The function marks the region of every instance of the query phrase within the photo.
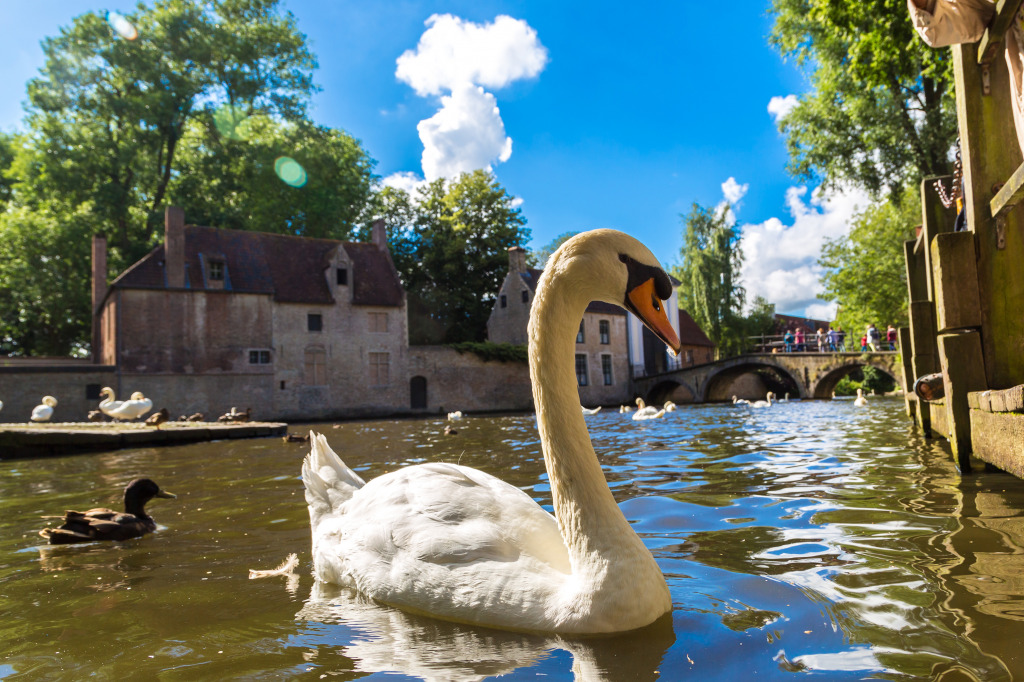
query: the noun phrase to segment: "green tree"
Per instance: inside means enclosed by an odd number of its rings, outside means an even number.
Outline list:
[[[233,121],[230,129],[217,125],[223,109],[214,113],[205,112],[190,127],[180,146],[178,172],[168,191],[171,203],[182,207],[191,222],[224,228],[276,232],[319,238],[349,239],[370,195],[373,162],[355,139],[343,132],[320,126],[305,120],[282,123],[260,113]],[[297,176],[285,183],[280,174],[288,158],[297,165],[292,167]]]
[[[401,190],[386,188],[371,200],[371,205],[385,221],[393,259],[408,294],[410,339],[413,343],[451,343],[483,340],[494,298],[507,272],[509,247],[525,244],[529,238],[526,221],[512,196],[505,191],[490,172],[477,170],[452,180],[438,179],[420,188],[414,200]]]
[[[531,267],[543,268],[550,257],[563,243],[580,233],[576,231],[570,231],[558,235],[547,244],[537,251],[530,251],[528,254],[528,262]]]
[[[786,137],[791,159],[791,171],[803,178],[823,177],[826,187],[849,182],[876,194],[884,190],[899,200],[903,186],[914,183],[924,175],[941,174],[949,171],[948,153],[957,135],[950,51],[931,49],[917,37],[909,19],[905,0],[773,0],[770,12],[775,17],[770,41],[784,56],[794,58],[810,79],[812,91],[800,97],[798,106],[779,122]]]
[[[685,225],[684,242],[680,252],[680,264],[672,268],[672,273],[681,283],[679,290],[680,303],[715,345],[717,353],[721,356],[741,351],[745,341],[745,330],[741,313],[745,292],[738,277],[742,264],[742,253],[740,247],[741,234],[727,220],[728,211],[720,209],[710,210],[694,203],[689,213],[682,217]]]
[[[883,334],[887,324],[907,325],[907,296],[903,243],[913,237],[912,226],[919,224],[921,212],[919,192],[907,187],[899,204],[888,202],[874,204],[854,218],[848,235],[835,240],[826,240],[818,263],[825,269],[822,281],[824,291],[821,297],[839,304],[838,321],[851,337],[858,338],[869,323],[875,323]]]

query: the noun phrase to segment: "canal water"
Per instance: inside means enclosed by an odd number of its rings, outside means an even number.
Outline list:
[[[129,450],[81,456],[0,462],[0,679],[21,680],[418,679],[452,681],[493,679],[600,680],[1024,680],[1024,482],[994,471],[959,477],[946,445],[914,433],[898,399],[877,398],[861,409],[848,400],[782,403],[763,410],[717,406],[683,407],[658,421],[638,422],[612,411],[586,418],[613,495],[666,574],[675,605],[670,616],[643,630],[613,637],[582,639],[533,636],[460,626],[404,613],[315,583],[310,574],[309,528],[299,471],[307,446],[275,438]],[[441,419],[318,424],[335,449],[366,479],[420,461],[449,461],[480,468],[523,488],[544,506],[550,503],[533,415],[472,416],[457,423],[458,434],[445,436]],[[46,547],[37,533],[45,515],[98,506],[118,506],[121,487],[142,474],[179,496],[148,505],[160,528],[154,535],[123,543]],[[273,569],[292,552],[299,554],[297,576],[249,579],[249,569]]]

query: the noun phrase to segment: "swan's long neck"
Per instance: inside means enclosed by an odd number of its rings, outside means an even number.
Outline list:
[[[581,412],[575,370],[575,341],[580,320],[590,300],[571,280],[546,276],[536,295],[529,325],[529,358],[534,400],[544,457],[552,493],[554,513],[568,549],[574,572],[585,570],[606,564],[601,558],[627,550],[632,552],[641,551],[654,563],[616,505],[596,456]]]

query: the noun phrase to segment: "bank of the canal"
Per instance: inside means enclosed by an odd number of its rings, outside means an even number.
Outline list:
[[[284,435],[287,431],[287,424],[275,422],[225,423],[190,422],[171,422],[163,424],[159,428],[142,423],[85,423],[24,424],[0,424],[0,459],[60,455],[113,450],[130,447],[173,445],[227,439],[254,438]]]

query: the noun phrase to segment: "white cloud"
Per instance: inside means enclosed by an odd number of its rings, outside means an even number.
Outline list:
[[[442,108],[432,117],[419,122],[417,127],[424,149],[422,156],[422,168],[426,180],[433,180],[439,177],[453,177],[461,173],[483,168],[490,170],[492,161],[507,161],[512,152],[512,140],[505,135],[505,129],[494,96],[477,86],[465,85],[455,89],[452,94],[441,98]]]
[[[834,321],[837,313],[838,304],[834,303],[812,304],[807,307],[804,313],[806,317],[813,319],[822,320],[828,322]]]
[[[716,213],[723,216],[728,225],[732,225],[736,223],[736,218],[734,210],[745,195],[749,188],[749,184],[745,183],[741,185],[731,176],[720,185],[723,193],[723,199],[716,207]]]
[[[759,295],[774,303],[778,312],[804,315],[814,317],[821,314],[824,306],[831,305],[817,298],[821,292],[820,278],[822,271],[817,261],[825,239],[835,239],[847,233],[851,219],[868,204],[869,196],[859,189],[842,189],[823,193],[816,189],[807,201],[807,187],[792,187],[787,190],[786,201],[791,220],[788,225],[775,216],[761,223],[742,225],[744,263],[742,273],[749,301]]]
[[[383,178],[382,183],[385,186],[391,187],[405,191],[414,197],[416,196],[416,191],[427,182],[416,174],[411,172],[398,172]]]
[[[767,109],[772,116],[775,122],[778,123],[788,115],[799,103],[796,95],[790,94],[783,97],[775,96],[770,99]]]
[[[547,50],[538,40],[536,31],[524,21],[503,15],[497,16],[493,23],[477,24],[449,14],[439,15],[434,14],[425,23],[428,28],[422,35],[415,51],[409,49],[398,58],[396,76],[409,85],[421,96],[441,94],[465,83],[472,83],[498,90],[516,80],[535,77],[542,71],[547,62]]]
[[[539,41],[535,30],[524,21],[500,14],[492,23],[476,24],[448,14],[431,16],[415,50],[408,50],[397,59],[396,77],[409,85],[421,96],[440,96],[441,108],[435,115],[420,122],[417,127],[424,149],[422,156],[422,172],[427,181],[441,177],[452,178],[460,173],[483,168],[490,171],[494,163],[507,161],[511,157],[512,139],[507,136],[494,95],[484,89],[499,89],[517,80],[536,77],[544,68],[548,60],[547,51]]]

